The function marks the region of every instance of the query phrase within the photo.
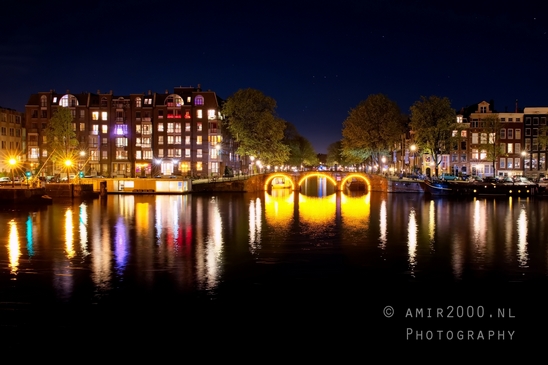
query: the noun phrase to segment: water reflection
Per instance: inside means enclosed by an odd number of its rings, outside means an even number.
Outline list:
[[[79,223],[80,243],[82,258],[84,258],[90,254],[88,250],[88,231],[87,227],[88,223],[87,204],[83,203],[79,207]]]
[[[32,272],[45,278],[42,282],[50,282],[60,298],[69,298],[82,287],[92,286],[92,297],[98,300],[126,287],[166,288],[183,292],[205,292],[213,297],[231,274],[254,275],[246,269],[268,264],[290,277],[306,278],[350,271],[353,278],[383,280],[385,272],[395,272],[406,280],[476,280],[485,278],[493,269],[503,281],[548,273],[544,237],[548,234],[544,223],[548,217],[548,206],[525,201],[477,199],[470,201],[456,201],[409,196],[382,195],[371,193],[360,196],[348,196],[340,193],[313,198],[285,188],[268,193],[209,196],[138,196],[110,197],[106,203],[96,201],[66,206],[54,205],[43,211],[26,214],[20,217],[0,214],[0,224],[9,230],[3,239],[0,260],[6,280],[28,274]],[[260,285],[262,277],[252,279]]]
[[[528,254],[527,249],[528,241],[527,243],[528,233],[528,222],[526,210],[522,208],[520,210],[519,217],[517,221],[518,243],[518,260],[520,268],[528,268]]]
[[[370,220],[371,198],[370,193],[360,196],[350,196],[343,194],[340,195],[340,205],[342,222],[348,232],[356,233],[356,232],[369,229]]]
[[[418,234],[418,227],[416,217],[416,213],[414,208],[411,208],[409,213],[408,230],[407,228],[408,236],[408,244],[409,264],[409,268],[411,277],[415,278],[415,272],[417,263],[416,252],[417,248]]]
[[[17,222],[13,219],[8,223],[9,233],[9,241],[8,245],[9,259],[9,266],[11,274],[17,274],[19,266],[19,260],[21,255],[19,235],[17,229]]]
[[[198,228],[201,233],[197,242],[197,250],[196,254],[197,266],[197,276],[198,286],[201,290],[205,290],[209,291],[215,289],[219,283],[222,272],[222,256],[223,242],[222,233],[223,227],[222,220],[220,215],[218,202],[216,197],[212,197],[207,204],[204,216],[208,219]],[[200,201],[200,207],[204,202]]]
[[[380,230],[379,244],[380,248],[384,250],[386,248],[387,240],[387,229],[388,225],[387,208],[386,206],[387,204],[385,200],[381,200],[380,211],[380,215],[379,213],[380,218],[379,222]]]
[[[27,250],[29,257],[35,256],[34,255],[34,245],[33,247],[34,239],[34,230],[35,230],[33,218],[36,216],[33,214],[29,214],[26,221],[26,234],[27,246]]]
[[[67,209],[65,213],[65,241],[66,249],[65,251],[68,259],[72,259],[75,255],[74,244],[74,229],[72,213],[72,209]]]
[[[472,242],[476,249],[476,261],[483,264],[485,257],[485,251],[487,243],[486,236],[488,232],[486,223],[487,215],[487,201],[476,200],[474,203],[473,218],[472,224],[473,232]]]
[[[262,223],[261,210],[261,200],[258,198],[250,201],[249,204],[249,249],[252,254],[256,254],[261,247],[261,230]]]

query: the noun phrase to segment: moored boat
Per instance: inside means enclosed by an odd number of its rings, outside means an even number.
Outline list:
[[[431,195],[436,196],[447,196],[453,194],[453,188],[452,183],[448,181],[438,180],[434,180],[430,181],[425,179],[423,183],[425,188],[425,191]]]

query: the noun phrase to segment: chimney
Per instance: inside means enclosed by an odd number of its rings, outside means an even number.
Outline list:
[[[151,95],[151,90],[148,90],[148,95]]]
[[[66,94],[70,94],[69,88],[68,90],[67,88]]]
[[[100,90],[98,88],[97,93],[98,94],[100,94]]]
[[[198,84],[197,87],[197,91],[201,91],[201,84]]]
[[[515,111],[517,114],[518,110],[518,99],[516,99],[515,106]]]

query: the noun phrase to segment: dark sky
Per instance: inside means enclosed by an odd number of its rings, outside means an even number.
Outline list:
[[[22,1],[3,3],[0,25],[0,106],[22,111],[31,93],[53,89],[58,92],[111,91],[116,95],[153,91],[161,93],[179,86],[197,86],[214,91],[225,99],[240,89],[255,88],[276,100],[279,117],[294,124],[302,135],[311,141],[317,152],[325,154],[328,145],[340,139],[342,124],[351,109],[372,94],[382,93],[397,103],[403,113],[408,113],[410,106],[422,96],[448,97],[455,109],[494,99],[497,111],[514,111],[516,98],[520,108],[531,106],[548,106],[548,13],[543,1],[422,1],[418,0],[262,1],[125,1]]]

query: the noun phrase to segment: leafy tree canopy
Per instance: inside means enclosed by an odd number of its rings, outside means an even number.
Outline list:
[[[254,156],[258,158],[266,165],[280,165],[285,163],[289,156],[289,147],[283,143],[284,133],[286,122],[278,117],[275,112],[276,106],[275,100],[254,89],[249,88],[247,89],[241,89],[227,99],[222,108],[222,112],[226,118],[226,125],[230,133],[238,144],[237,153],[243,156]]]
[[[363,158],[357,159],[352,160],[354,161],[350,161],[347,157],[342,154],[342,141],[339,141],[332,143],[328,146],[327,153],[327,157],[326,164],[331,165],[337,164],[340,166],[349,166],[353,164],[358,163],[364,160]]]
[[[428,98],[422,96],[420,100],[415,102],[410,108],[411,114],[411,118],[410,127],[414,134],[414,141],[424,153],[432,154],[434,161],[437,161],[436,172],[441,159],[437,157],[448,151],[452,143],[452,133],[456,128],[456,113],[451,107],[449,99],[432,96]]]
[[[303,166],[313,166],[318,165],[319,161],[318,157],[310,141],[298,133],[296,127],[287,121],[284,133],[284,143],[289,147],[290,151],[289,157],[287,164],[298,167]]]
[[[360,163],[371,156],[378,163],[380,156],[392,150],[393,146],[399,141],[404,130],[404,125],[400,110],[397,104],[382,94],[371,95],[364,101],[360,102],[356,108],[352,109],[343,124],[342,152],[341,153],[349,163]]]

